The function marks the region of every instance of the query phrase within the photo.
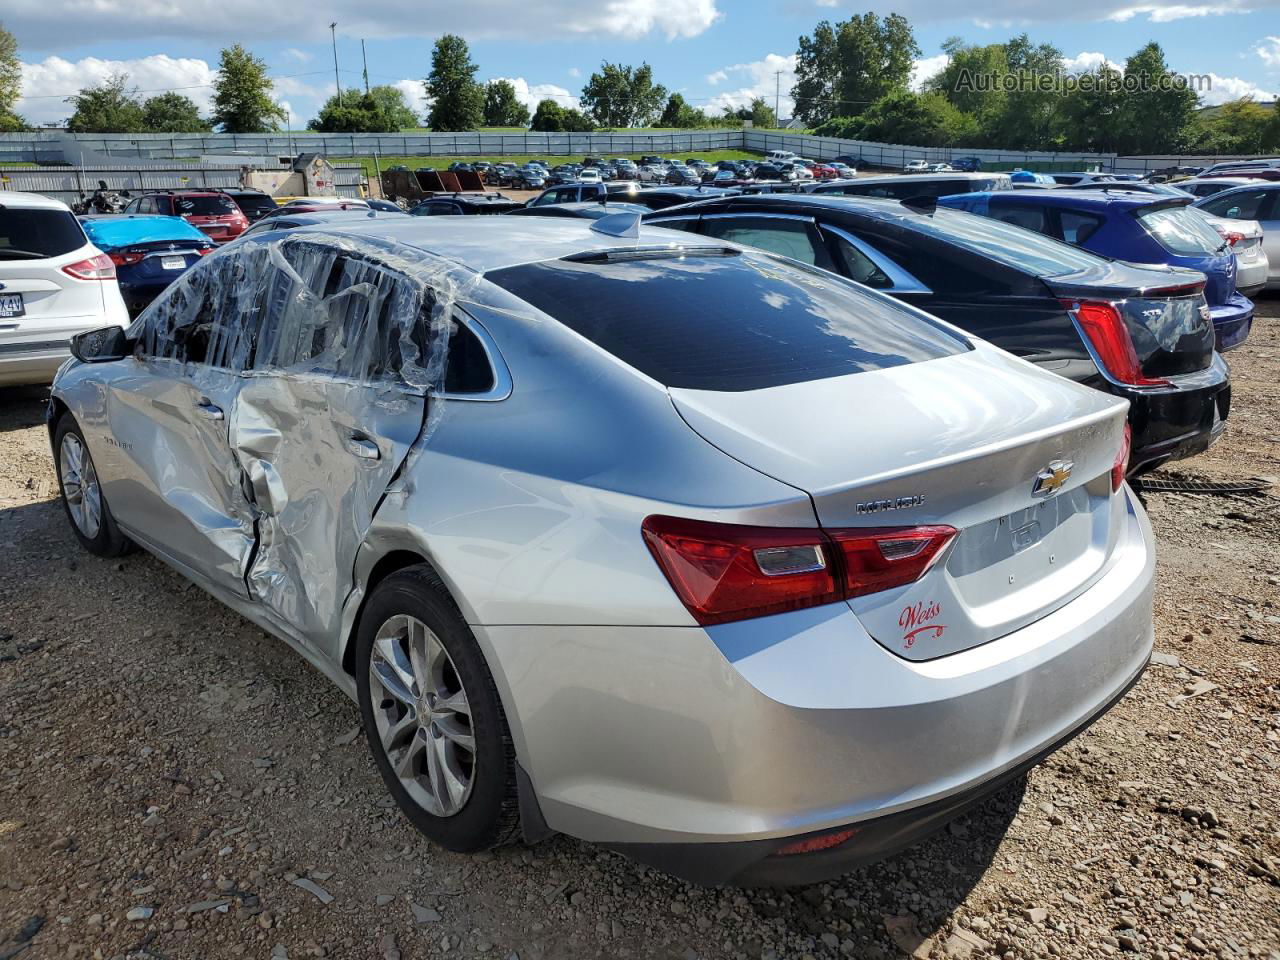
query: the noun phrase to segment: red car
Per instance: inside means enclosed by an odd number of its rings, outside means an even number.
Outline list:
[[[148,194],[130,201],[123,212],[179,216],[218,243],[224,243],[236,238],[248,228],[249,222],[237,204],[226,194],[215,191],[176,190]]]
[[[830,180],[837,179],[841,176],[839,172],[836,168],[820,163],[814,163],[807,166],[813,174],[816,180]]]

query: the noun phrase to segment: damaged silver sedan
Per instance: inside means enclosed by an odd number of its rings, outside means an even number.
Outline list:
[[[1143,670],[1152,642],[1153,539],[1140,505],[1124,483],[1125,404],[1040,370],[888,297],[782,257],[636,224],[627,215],[586,223],[539,218],[433,218],[323,223],[230,244],[184,275],[129,328],[83,335],[54,384],[48,419],[64,504],[76,538],[96,555],[118,555],[137,543],[293,648],[358,702],[369,746],[397,804],[430,839],[468,852],[559,831],[606,845],[700,882],[795,883],[836,875],[923,837],[1070,738],[1114,703]]]

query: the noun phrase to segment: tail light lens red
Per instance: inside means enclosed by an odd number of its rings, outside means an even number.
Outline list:
[[[108,255],[113,264],[118,267],[131,265],[140,262],[144,259],[144,254],[135,252],[127,252],[123,253],[117,252],[113,252]]]
[[[813,528],[777,528],[727,524],[663,516],[649,516],[642,525],[645,541],[678,596],[699,624],[712,625],[824,604],[913,582],[928,570],[957,531],[947,526],[829,530]]]
[[[111,257],[106,254],[100,253],[87,259],[63,266],[62,271],[75,279],[86,280],[116,280],[116,266]]]
[[[1121,445],[1111,469],[1111,482],[1113,494],[1119,490],[1124,481],[1127,470],[1131,449],[1131,428],[1127,420],[1124,426]]]
[[[834,832],[811,837],[785,845],[774,852],[773,856],[786,856],[818,852],[836,847],[846,842],[858,833],[858,828],[846,828]]]
[[[1222,231],[1222,235],[1227,244],[1233,247],[1239,242],[1245,239],[1243,234],[1233,231]]]
[[[1132,386],[1169,386],[1169,380],[1147,377],[1142,371],[1132,339],[1118,310],[1112,303],[1066,300],[1062,303],[1071,311],[1109,375],[1118,382]]]

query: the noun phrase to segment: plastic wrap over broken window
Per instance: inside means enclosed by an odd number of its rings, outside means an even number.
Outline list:
[[[203,368],[242,373],[317,374],[438,394],[443,390],[454,304],[474,279],[448,261],[387,241],[308,231],[239,244],[223,249],[184,275],[140,319],[137,331],[143,355],[194,365],[190,374],[198,379]]]

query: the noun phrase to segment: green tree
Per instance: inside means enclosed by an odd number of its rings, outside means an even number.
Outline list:
[[[253,55],[239,43],[221,50],[219,69],[214,82],[213,112],[211,118],[214,124],[229,133],[263,133],[278,128],[278,124],[286,118],[286,113],[272,98],[272,82],[268,76],[266,63]]]
[[[586,112],[601,126],[616,128],[627,128],[651,125],[660,114],[667,97],[667,88],[653,82],[652,68],[645,62],[638,67],[602,62],[601,71],[592,74],[582,92],[581,102]]]
[[[1202,112],[1197,118],[1193,128],[1192,145],[1196,151],[1227,154],[1239,154],[1262,153],[1269,148],[1269,134],[1275,111],[1262,106],[1247,97],[1231,101]]]
[[[393,85],[376,85],[369,90],[369,94],[387,118],[391,131],[416,128],[420,125],[420,119],[409,104],[403,91]]]
[[[342,133],[394,132],[400,128],[372,92],[366,94],[355,88],[350,88],[340,94],[334,94],[325,102],[317,116],[308,122],[308,128],[319,132]]]
[[[188,97],[176,92],[169,92],[149,98],[143,102],[143,125],[148,132],[186,133],[208,132],[211,128],[211,124],[200,117],[198,106]]]
[[[505,79],[490,80],[485,86],[484,115],[484,125],[491,127],[521,127],[528,126],[530,119],[529,109],[518,98],[514,84]]]
[[[424,84],[425,95],[432,102],[427,124],[433,131],[466,131],[478,129],[484,121],[484,92],[474,78],[479,66],[471,62],[467,42],[461,36],[446,34],[436,41],[432,55],[432,69]]]
[[[977,135],[977,126],[972,117],[961,112],[943,96],[935,91],[918,94],[907,91],[897,91],[882,98],[861,114],[854,138],[881,142],[925,146],[960,146],[971,142]]]
[[[925,88],[941,94],[960,111],[974,117],[980,127],[984,129],[994,125],[996,119],[1005,109],[1007,96],[1000,83],[1010,72],[1004,43],[979,46],[966,45],[958,36],[945,41],[941,49],[950,57],[947,65],[938,73],[926,80]]]
[[[74,105],[75,109],[67,128],[74,133],[103,133],[107,132],[136,133],[145,131],[143,107],[136,98],[136,90],[129,87],[127,73],[110,75],[104,82],[94,87],[82,88],[77,95],[67,98],[67,102]]]
[[[18,56],[16,38],[0,24],[0,132],[13,132],[25,129],[25,122],[16,114],[15,107],[21,91],[21,66]]]
[[[836,30],[828,20],[819,23],[811,36],[800,36],[797,53],[796,82],[791,91],[795,104],[794,115],[815,128],[835,116],[848,114],[835,100],[840,77],[840,65],[837,54]]]
[[[833,25],[823,20],[811,36],[800,38],[797,54],[796,82],[791,91],[796,103],[796,115],[813,127],[834,116],[857,116],[888,93],[906,91],[914,59],[921,54],[909,22],[899,14],[889,14],[882,18],[869,11]]]
[[[1149,42],[1127,59],[1125,66],[1125,93],[1121,109],[1122,119],[1118,150],[1124,153],[1174,153],[1184,148],[1191,133],[1199,96],[1180,77],[1176,77],[1168,70],[1162,49],[1156,42]]]
[[[1062,146],[1066,149],[1096,152],[1114,152],[1122,135],[1123,115],[1123,74],[1104,63],[1092,71],[1083,71],[1075,75],[1075,86],[1060,102]]]
[[[596,128],[590,117],[578,110],[562,107],[552,99],[548,98],[539,102],[530,125],[531,130],[537,132],[590,132]]]
[[[669,98],[661,116],[657,122],[657,126],[677,128],[692,128],[710,126],[710,121],[704,112],[695,108],[688,104],[680,93],[673,93]]]

